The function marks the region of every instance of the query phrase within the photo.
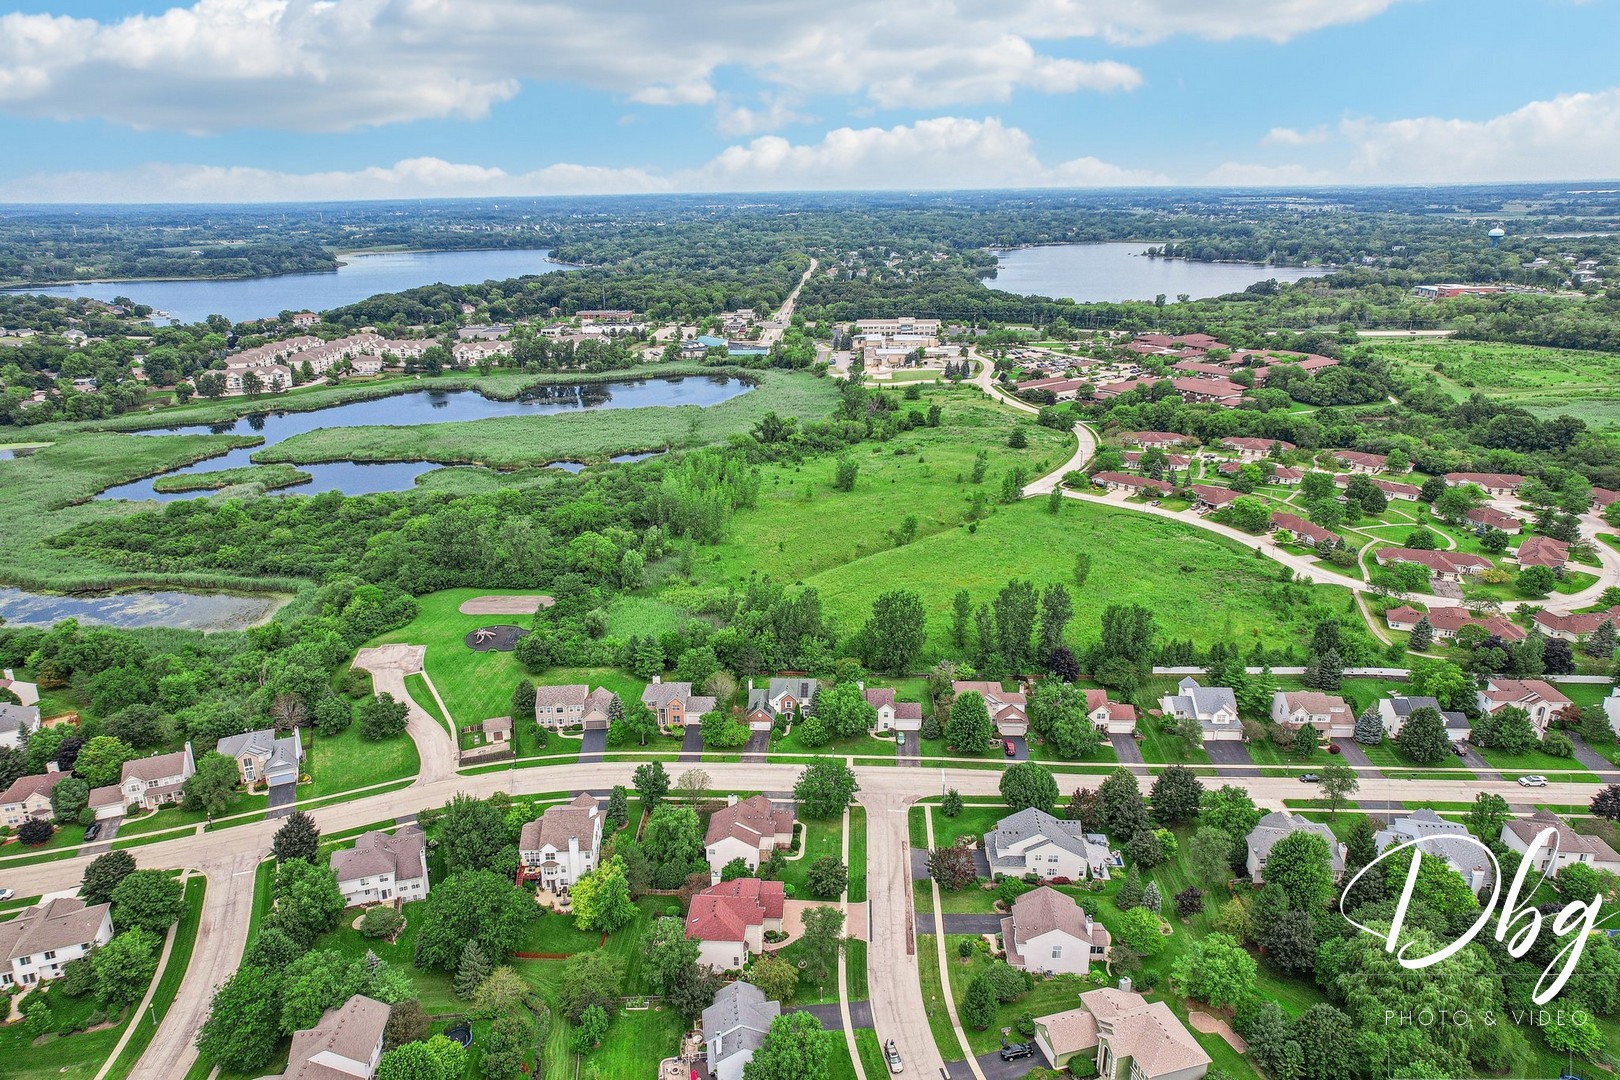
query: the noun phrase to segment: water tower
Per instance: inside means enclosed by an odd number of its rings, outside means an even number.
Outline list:
[[[1500,240],[1506,235],[1504,229],[1500,227],[1496,227],[1489,231],[1490,245],[1493,248],[1497,247]]]

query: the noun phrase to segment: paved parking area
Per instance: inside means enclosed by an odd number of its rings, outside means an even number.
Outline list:
[[[752,731],[748,740],[743,748],[741,760],[744,763],[764,764],[767,760],[767,755],[771,737],[771,731]]]
[[[702,757],[703,745],[701,729],[697,724],[685,727],[678,760],[685,762],[700,762]]]
[[[977,1057],[977,1061],[986,1080],[1018,1080],[1037,1067],[1044,1067],[1046,1063],[1042,1054],[1038,1051],[1026,1057],[1007,1062],[1002,1061],[998,1050]],[[1013,1041],[1010,1035],[1008,1041]]]
[[[582,763],[601,762],[606,748],[607,728],[596,728],[584,730],[578,761]]]
[[[1213,764],[1217,766],[1217,775],[1226,775],[1253,776],[1253,772],[1234,770],[1224,770],[1220,766],[1253,766],[1253,760],[1245,744],[1236,740],[1217,740],[1204,743],[1204,748]]]
[[[293,811],[296,801],[296,783],[287,783],[270,788],[268,795],[268,800],[266,818],[271,819],[289,816]]]
[[[1014,761],[1029,761],[1030,757],[1026,736],[1012,736],[1003,738],[1003,743],[1011,743],[1014,750],[1013,756],[1008,757],[1005,752],[1005,744],[1001,749],[1000,753],[1005,760]]]

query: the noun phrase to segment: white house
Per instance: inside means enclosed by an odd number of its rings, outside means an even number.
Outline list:
[[[1329,739],[1351,737],[1354,733],[1355,715],[1342,697],[1314,691],[1277,691],[1273,696],[1271,716],[1275,724],[1292,725],[1296,729],[1308,723]]]
[[[66,964],[87,954],[94,947],[107,943],[113,937],[109,904],[87,905],[78,898],[60,896],[25,910],[9,921],[0,924],[0,949],[5,963],[0,968],[0,987],[25,987],[59,978]]]
[[[565,893],[582,876],[595,868],[599,859],[604,820],[596,799],[582,793],[568,804],[548,806],[540,818],[526,823],[521,830],[519,842],[520,880],[538,879],[544,887],[558,894]]]
[[[706,1047],[708,1071],[713,1080],[741,1080],[743,1069],[763,1042],[772,1022],[781,1014],[781,1004],[766,998],[763,992],[751,983],[739,980],[723,986],[715,996],[713,1004],[702,1012],[701,1026]]]
[[[1255,885],[1263,885],[1263,870],[1272,847],[1285,837],[1298,832],[1310,832],[1322,837],[1326,843],[1335,880],[1342,876],[1345,866],[1346,849],[1326,824],[1312,821],[1292,812],[1275,811],[1264,816],[1246,838],[1247,852],[1246,866],[1251,879]]]
[[[877,711],[874,729],[879,732],[893,730],[908,732],[920,731],[922,721],[922,709],[920,703],[897,701],[894,688],[872,688],[863,690],[864,698]]]
[[[191,745],[188,741],[181,751],[146,757],[125,762],[122,767],[120,786],[126,803],[151,810],[168,803],[178,803],[183,797],[183,783],[196,771]]]
[[[59,771],[49,771],[45,773],[26,775],[16,779],[0,796],[0,823],[14,829],[30,818],[48,818],[51,814],[51,795],[55,785],[70,775]]]
[[[1544,737],[1551,722],[1562,710],[1571,704],[1570,700],[1547,682],[1537,679],[1518,680],[1494,677],[1487,680],[1485,688],[1477,693],[1479,708],[1485,713],[1493,715],[1503,708],[1511,706],[1523,709],[1528,713],[1538,738]]]
[[[1136,708],[1132,704],[1110,701],[1106,689],[1087,689],[1085,693],[1087,713],[1089,718],[1097,728],[1107,734],[1134,734],[1137,722]]]
[[[1417,849],[1427,858],[1438,858],[1461,877],[1476,894],[1489,887],[1494,877],[1490,859],[1477,846],[1462,839],[1470,836],[1466,827],[1459,822],[1444,819],[1432,809],[1421,808],[1406,816],[1390,819],[1388,827],[1375,833],[1375,846],[1382,853],[1388,846],[1421,840]]]
[[[7,702],[0,702],[0,747],[15,747],[20,745],[24,738],[38,729],[40,722],[40,711],[36,706],[14,705]]]
[[[1378,710],[1385,734],[1392,739],[1398,736],[1408,717],[1418,709],[1429,708],[1439,712],[1444,722],[1447,736],[1454,744],[1466,741],[1471,733],[1471,725],[1466,715],[1461,712],[1441,709],[1439,701],[1432,697],[1413,697],[1393,695],[1379,701]]]
[[[425,838],[422,830],[414,825],[404,825],[392,834],[377,830],[362,834],[351,848],[332,852],[329,862],[347,906],[361,906],[384,902],[407,902],[422,899],[428,895],[429,885],[425,859]]]
[[[766,931],[781,931],[785,905],[784,885],[777,881],[762,881],[756,878],[739,878],[711,886],[693,897],[685,922],[686,937],[699,942],[698,962],[720,971],[740,971],[752,956],[762,952]]]
[[[734,859],[742,858],[751,872],[757,870],[762,857],[776,849],[786,849],[791,845],[794,822],[792,810],[776,809],[765,795],[757,795],[738,802],[733,794],[727,806],[711,815],[705,838],[705,855],[711,870],[711,884],[719,883],[724,867]]]
[[[1178,695],[1161,697],[1160,706],[1165,715],[1172,715],[1180,719],[1191,718],[1198,720],[1205,741],[1237,740],[1243,738],[1234,692],[1228,687],[1204,687],[1191,677],[1185,677],[1178,684]]]
[[[538,725],[552,730],[577,725],[587,729],[606,728],[610,721],[614,697],[605,687],[592,691],[584,684],[568,684],[557,686],[536,686],[535,718]]]
[[[375,1075],[382,1053],[386,1025],[391,1015],[391,1005],[356,994],[341,1006],[326,1010],[316,1027],[294,1031],[285,1080],[371,1080]]]
[[[1554,842],[1542,846],[1534,869],[1552,876],[1565,866],[1581,862],[1599,870],[1620,873],[1620,856],[1601,838],[1578,833],[1550,811],[1539,811],[1527,818],[1517,818],[1504,825],[1500,838],[1510,851],[1523,856],[1544,828],[1555,831]]]
[[[1611,728],[1620,737],[1620,688],[1616,688],[1603,702],[1603,709]]]
[[[999,820],[996,828],[985,835],[985,847],[992,874],[1019,876],[1032,872],[1042,879],[1062,877],[1078,882],[1089,876],[1106,880],[1110,875],[1110,866],[1121,866],[1121,860],[1110,852],[1106,835],[1084,832],[1083,822],[1060,819],[1037,808],[1027,808]]]
[[[1086,975],[1093,961],[1105,962],[1111,938],[1108,931],[1070,897],[1047,886],[1042,886],[1016,897],[1009,917],[1002,920],[1001,929],[1008,964],[1034,973],[1053,974],[1071,973]]]

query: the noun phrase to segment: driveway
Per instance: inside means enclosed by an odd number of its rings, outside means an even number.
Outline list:
[[[601,762],[607,745],[607,728],[594,728],[584,730],[578,760],[582,763],[588,763]]]
[[[269,788],[266,817],[271,819],[285,817],[291,814],[296,803],[296,783],[286,783]]]
[[[1575,757],[1583,765],[1598,775],[1607,783],[1620,783],[1620,772],[1614,764],[1594,751],[1575,732],[1565,732],[1570,736],[1575,748]]]
[[[744,746],[741,759],[742,763],[751,763],[762,764],[766,762],[772,732],[768,731],[752,731],[748,740]],[[683,752],[685,747],[683,741]]]
[[[792,1006],[786,1012],[803,1012],[815,1016],[820,1022],[824,1030],[833,1031],[842,1031],[843,1027],[840,1006],[836,1003],[824,1004]],[[850,1003],[851,1026],[856,1029],[873,1027],[870,1005],[865,1001]]]
[[[1228,769],[1220,766],[1253,766],[1253,760],[1245,744],[1237,740],[1215,740],[1204,743],[1204,748],[1211,762],[1217,766],[1216,773],[1222,776],[1254,776],[1252,770]]]
[[[917,732],[906,732],[904,744],[896,742],[896,757],[897,765],[917,767],[921,765],[920,748],[920,740]]]
[[[703,744],[701,729],[699,725],[689,725],[684,728],[681,750],[678,756],[678,761],[689,762],[700,762],[702,758]]]
[[[111,842],[116,836],[119,827],[122,823],[122,818],[113,818],[102,822],[102,828],[96,840],[88,844],[81,845],[77,854],[84,856],[98,856],[111,850]]]
[[[1045,1066],[1044,1056],[1038,1051],[1028,1056],[1008,1062],[1002,1061],[998,1050],[978,1056],[977,1061],[986,1080],[1018,1080],[1036,1068]],[[1007,1036],[1009,1042],[1022,1041],[1022,1037],[1014,1033]]]
[[[1125,733],[1109,734],[1109,740],[1119,762],[1128,767],[1130,772],[1143,777],[1148,774],[1140,747],[1133,735]]]
[[[992,934],[999,933],[1004,915],[982,914],[946,913],[943,918],[945,934]],[[937,917],[932,913],[918,912],[916,916],[918,934],[936,934]]]
[[[1003,736],[1001,740],[1005,743],[1011,743],[1014,749],[1014,754],[1010,757],[1006,757],[1004,746],[1001,752],[1003,759],[1011,761],[1026,761],[1030,760],[1026,737],[1020,736]]]

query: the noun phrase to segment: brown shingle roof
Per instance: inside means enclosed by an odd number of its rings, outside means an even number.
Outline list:
[[[775,809],[766,795],[756,795],[716,811],[710,818],[704,842],[707,846],[729,837],[757,846],[760,840],[782,834],[791,834],[793,827],[793,813]]]
[[[34,795],[49,795],[57,783],[71,775],[62,771],[22,776],[15,781],[0,795],[0,804],[19,803]]]
[[[49,951],[92,942],[109,910],[109,904],[88,905],[76,897],[59,897],[25,910],[10,921],[0,924],[0,947],[7,962]]]
[[[519,848],[525,851],[539,851],[549,846],[561,851],[568,851],[570,839],[578,839],[581,851],[591,851],[595,835],[596,820],[592,812],[596,805],[595,800],[586,795],[590,805],[584,805],[579,798],[566,805],[548,806],[539,819],[525,823],[520,833]]]
[[[390,1005],[362,995],[355,995],[341,1006],[327,1010],[315,1027],[294,1032],[288,1068],[284,1075],[287,1080],[328,1080],[333,1077],[353,1080],[352,1074],[311,1060],[322,1053],[329,1053],[370,1066],[372,1055],[382,1037],[391,1013]]]

